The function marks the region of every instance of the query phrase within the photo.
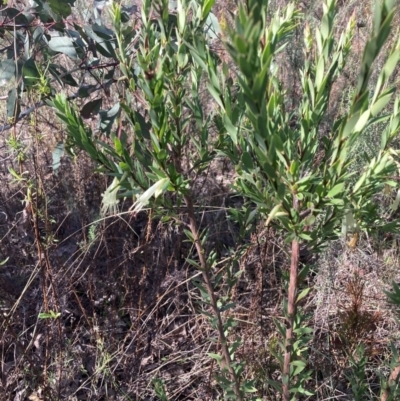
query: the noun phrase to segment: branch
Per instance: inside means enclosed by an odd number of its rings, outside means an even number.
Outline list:
[[[297,238],[292,239],[292,247],[289,284],[288,295],[287,315],[286,320],[286,328],[285,349],[283,365],[282,384],[283,401],[289,401],[291,397],[290,391],[291,387],[290,374],[290,365],[292,360],[293,346],[293,339],[294,335],[293,331],[297,309],[296,306],[296,298],[299,262],[300,251],[299,242]],[[294,194],[293,196],[293,209],[298,211],[299,207],[298,200]]]

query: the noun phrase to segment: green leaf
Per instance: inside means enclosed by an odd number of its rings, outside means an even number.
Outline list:
[[[197,269],[200,269],[201,267],[199,263],[191,259],[187,258],[186,259],[186,260],[189,264],[193,266]]]
[[[335,186],[328,192],[327,196],[330,198],[332,198],[336,196],[337,194],[342,193],[343,193],[345,185],[345,183],[340,183]]]
[[[213,353],[207,353],[207,355],[213,359],[214,359],[219,363],[221,362],[223,358],[222,359],[222,355]]]
[[[395,88],[390,88],[390,89],[384,92],[376,101],[371,107],[371,114],[373,117],[377,116],[390,101],[394,92],[395,92]]]
[[[208,16],[210,12],[212,7],[214,4],[215,0],[205,0],[202,9],[202,20],[205,20]]]
[[[325,68],[325,63],[323,57],[320,57],[317,67],[316,72],[315,85],[318,92],[324,78]]]
[[[371,110],[366,110],[360,117],[354,127],[353,131],[356,132],[361,132],[364,128],[369,120],[371,114]]]
[[[309,235],[303,232],[304,233],[299,233],[299,237],[307,241],[312,241],[312,237]]]
[[[344,201],[343,199],[334,198],[330,199],[327,203],[326,201],[326,205],[343,206],[344,206]]]
[[[186,43],[186,44],[190,50],[190,53],[199,66],[203,69],[201,70],[207,71],[207,65],[204,59],[205,58],[202,58],[196,49],[191,46],[189,45],[191,44]]]
[[[277,204],[279,205],[275,205],[269,214],[267,220],[265,224],[265,226],[268,226],[269,224],[274,218],[283,214],[286,214],[286,212],[281,212],[282,206],[281,204]]]
[[[364,172],[356,183],[353,189],[353,194],[355,194],[362,186],[366,180],[367,178],[367,172]]]
[[[372,102],[374,103],[376,98],[380,95],[381,89],[384,84],[389,80],[389,78],[398,64],[400,57],[400,41],[398,41],[395,46],[391,54],[385,63],[383,67],[379,76],[375,90],[375,94]]]
[[[299,169],[299,165],[300,165],[298,161],[297,160],[293,160],[290,165],[290,166],[289,170],[291,175],[294,176],[296,175]]]
[[[264,171],[268,176],[268,178],[272,181],[277,181],[278,179],[277,172],[276,170],[270,163],[266,162],[262,165]],[[257,152],[258,149],[253,149]]]
[[[254,94],[257,99],[261,99],[266,90],[269,76],[270,68],[271,67],[267,64],[266,64],[261,71],[255,78],[254,82],[253,87]]]
[[[254,168],[252,156],[247,152],[243,152],[241,159],[242,164],[246,171],[250,173],[252,172]]]
[[[253,380],[249,382],[245,381],[241,386],[241,390],[246,393],[253,393],[258,391],[256,387],[254,385],[254,380]]]
[[[196,280],[193,280],[192,282],[199,290],[204,300],[209,301],[209,295],[206,289],[203,284]]]
[[[309,294],[310,290],[310,288],[307,288],[305,289],[297,296],[296,303],[298,303]]]
[[[207,83],[207,87],[210,93],[216,101],[220,107],[224,110],[225,110],[224,103],[223,105],[221,94],[216,88],[209,83]],[[224,116],[225,118],[225,115]]]
[[[238,139],[237,134],[238,129],[234,126],[229,118],[225,113],[223,116],[223,119],[224,125],[230,137],[235,145],[239,144],[238,143]]]
[[[296,360],[290,363],[292,364],[290,365],[295,366],[295,368],[293,372],[293,376],[295,376],[299,374],[301,372],[306,368],[306,363],[300,360]]]

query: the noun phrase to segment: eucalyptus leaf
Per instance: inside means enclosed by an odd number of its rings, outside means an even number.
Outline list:
[[[77,87],[79,85],[78,84],[71,74],[72,73],[69,73],[67,69],[62,66],[58,64],[50,64],[48,68],[49,71],[52,75],[61,85],[66,84],[73,87]]]
[[[11,7],[7,7],[0,11],[1,17],[2,15],[7,22],[11,25],[15,24],[20,26],[29,24],[29,22],[26,16],[19,10],[15,8]]]
[[[116,58],[115,49],[115,37],[114,32],[104,27],[97,24],[93,24],[92,26],[88,25],[84,26],[84,31],[95,43],[96,49],[104,56],[110,58]]]
[[[102,105],[102,100],[103,99],[100,98],[90,101],[84,105],[80,111],[82,118],[87,119],[92,117],[99,113],[101,105]]]
[[[65,54],[69,57],[74,60],[78,60],[79,58],[72,39],[68,37],[64,36],[53,36],[49,42],[49,46],[53,51]]]
[[[41,26],[37,26],[34,31],[33,34],[33,39],[34,43],[38,44],[44,42],[42,43],[48,44],[48,42],[47,38],[45,34],[45,29]]]
[[[206,21],[204,27],[205,32],[212,40],[217,39],[222,32],[220,26],[218,19],[213,13],[209,13],[209,8],[207,7],[211,7],[214,2],[214,0],[207,0],[204,7],[203,12],[204,14],[208,13]]]
[[[102,110],[98,113],[100,114],[99,128],[103,133],[110,134],[113,125],[116,119],[120,114],[121,108],[119,103],[116,103],[111,109],[107,110]]]
[[[78,96],[82,98],[86,98],[86,97],[90,96],[90,94],[94,92],[97,87],[97,85],[82,85],[81,87],[80,85],[78,92]]]
[[[15,61],[11,59],[7,59],[9,60],[5,60],[0,63],[0,86],[3,86],[11,81],[15,76]]]
[[[7,117],[12,120],[19,115],[20,109],[18,97],[18,92],[16,88],[12,88],[8,93],[7,102]]]
[[[53,159],[52,167],[54,172],[56,173],[58,170],[61,164],[61,160],[65,153],[64,143],[59,141],[52,153],[52,161]]]

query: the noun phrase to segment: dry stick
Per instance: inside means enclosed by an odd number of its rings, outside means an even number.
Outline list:
[[[218,310],[217,299],[214,292],[208,264],[205,255],[205,251],[202,246],[201,242],[192,200],[191,196],[185,194],[183,197],[188,210],[189,224],[189,228],[193,237],[195,247],[198,254],[202,274],[210,300],[210,303],[214,313],[217,318],[217,326],[219,339],[221,344],[222,356],[221,367],[222,369],[227,368],[232,381],[234,384],[234,392],[238,401],[242,401],[242,399],[239,380],[232,366],[227,340],[224,331],[224,327],[220,311]],[[182,148],[179,146],[174,158],[174,164],[177,171],[181,174],[183,173],[182,164],[181,166],[182,159],[181,154]],[[175,122],[177,129],[178,136],[180,137],[182,133],[181,131],[180,120],[176,117]]]
[[[52,278],[52,265],[49,259],[49,250],[48,246],[43,246],[42,240],[39,235],[36,240],[42,249],[46,268],[49,281],[53,297],[54,307],[57,314],[60,310],[58,295],[56,291],[54,282]],[[37,176],[38,183],[38,187],[43,194],[45,200],[44,215],[44,219],[46,227],[46,238],[47,236],[47,227],[49,223],[48,208],[48,199],[40,170],[34,156],[35,166],[35,172]],[[57,385],[58,393],[58,399],[62,398],[61,397],[62,367],[62,342],[63,337],[62,333],[61,320],[57,319],[57,324],[59,340],[59,358],[58,387]],[[37,155],[39,152],[39,145],[38,140],[36,135],[36,142],[37,146],[36,153]],[[38,232],[35,227],[35,233],[39,233]],[[38,120],[35,118],[35,122]],[[36,129],[37,132],[37,126]]]
[[[48,249],[43,244],[40,233],[39,224],[39,214],[38,196],[35,197],[35,205],[33,205],[33,200],[30,195],[28,198],[32,218],[38,256],[38,263],[40,267],[40,273],[41,273],[44,308],[45,312],[49,312],[49,304],[47,290],[48,290],[47,281],[49,281],[55,303],[55,311],[59,313],[59,309],[57,305],[57,299],[53,282],[51,276],[51,267],[48,255]],[[46,328],[46,338],[45,357],[43,365],[43,381],[44,393],[47,394],[49,390],[47,385],[48,377],[48,366],[47,362],[49,358],[49,340],[50,336],[49,331],[49,326],[47,323]],[[34,157],[35,171],[36,177],[39,182],[38,186],[43,190],[43,184],[40,179],[38,168]],[[61,324],[58,319],[59,339],[62,339],[61,330]],[[46,226],[48,221],[47,216],[45,212]],[[59,391],[60,393],[60,386],[58,386]]]
[[[296,313],[296,303],[297,281],[300,249],[298,240],[295,237],[292,241],[292,249],[291,258],[290,275],[288,299],[288,309],[287,326],[285,342],[285,349],[283,369],[283,379],[282,383],[283,397],[284,401],[290,401],[290,367],[293,339],[293,330],[294,320]],[[294,194],[293,201],[293,207],[296,211],[298,208],[298,202],[296,197]]]
[[[34,233],[35,235],[37,252],[38,256],[38,264],[40,268],[41,286],[42,291],[43,295],[44,311],[47,313],[49,310],[48,304],[46,268],[45,263],[43,260],[44,250],[41,241],[38,222],[38,200],[36,196],[36,205],[32,206],[33,200],[28,198],[29,199],[32,217]],[[50,335],[49,330],[49,325],[45,325],[46,335],[46,343],[45,352],[43,364],[43,380],[42,382],[44,393],[47,397],[48,393],[48,376],[49,344],[49,339]]]
[[[184,195],[185,202],[188,209],[189,223],[189,227],[194,240],[194,242],[198,255],[204,281],[206,285],[207,291],[210,298],[210,303],[214,313],[217,318],[217,327],[222,351],[223,361],[229,372],[232,382],[234,382],[234,389],[237,400],[241,401],[242,399],[240,388],[239,381],[233,368],[226,337],[224,332],[224,328],[221,314],[218,308],[217,301],[213,288],[208,265],[206,259],[204,250],[202,246],[195,216],[192,199],[189,195]]]

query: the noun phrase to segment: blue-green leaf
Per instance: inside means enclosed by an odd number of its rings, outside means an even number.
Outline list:
[[[58,37],[56,36],[51,38],[49,42],[49,46],[51,50],[61,53],[65,54],[72,59],[75,60],[79,59],[78,55],[74,46],[73,40],[71,38],[64,36],[60,36]]]

